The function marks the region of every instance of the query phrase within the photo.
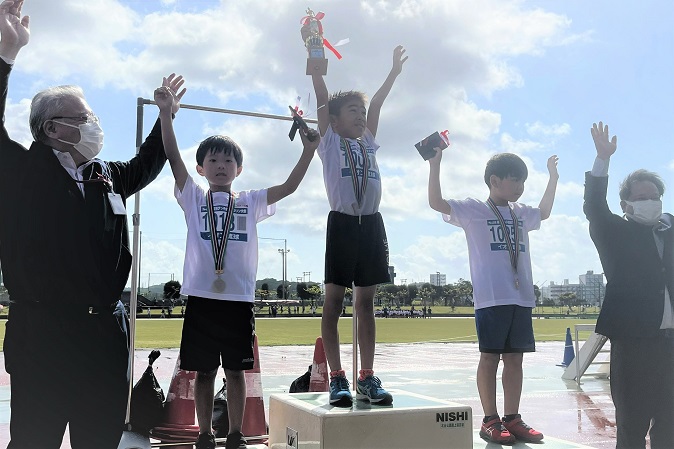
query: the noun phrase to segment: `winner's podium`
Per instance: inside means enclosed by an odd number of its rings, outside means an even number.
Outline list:
[[[355,400],[351,409],[330,406],[327,392],[316,393],[272,394],[270,398],[269,449],[383,449],[412,448],[473,449],[472,410],[467,406],[398,390],[392,392],[394,399],[393,406],[378,406]]]

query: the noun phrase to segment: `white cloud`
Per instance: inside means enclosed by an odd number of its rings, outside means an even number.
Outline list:
[[[17,142],[21,143],[24,147],[28,148],[33,141],[28,124],[30,111],[30,104],[31,100],[27,99],[22,99],[17,103],[13,103],[11,100],[6,103],[5,120],[6,118],[5,126],[11,138]]]
[[[527,123],[526,126],[527,131],[531,136],[536,137],[550,137],[565,136],[570,134],[571,128],[569,124],[565,123],[561,124],[557,124],[547,125],[538,121],[531,124]]]

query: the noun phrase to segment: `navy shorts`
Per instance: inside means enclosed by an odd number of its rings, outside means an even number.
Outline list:
[[[532,322],[532,308],[515,305],[504,305],[484,308],[475,310],[475,318],[480,352],[489,353],[522,353],[535,351],[535,343]]]
[[[253,303],[245,302],[221,300],[189,296],[187,303],[183,326],[180,350],[180,368],[184,370],[206,372],[218,369],[221,360],[223,368],[233,370],[245,370],[253,368],[254,360],[254,348],[255,324],[253,308]]]
[[[325,274],[324,282],[347,287],[355,286],[364,287],[390,282],[389,268],[389,252],[387,239],[383,221],[380,213],[361,216],[353,216],[334,211],[331,211],[328,217],[326,241]]]

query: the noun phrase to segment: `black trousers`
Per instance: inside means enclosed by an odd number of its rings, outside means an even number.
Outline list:
[[[128,319],[121,303],[91,313],[83,306],[56,309],[35,304],[11,304],[4,345],[6,371],[10,374],[11,409],[9,449],[60,448],[66,426],[69,425],[70,441],[72,449],[117,449],[124,428],[128,390],[129,351],[128,346]]]
[[[674,449],[674,335],[671,330],[655,338],[611,339],[610,388],[616,411],[617,441],[616,449],[645,449],[645,435],[650,434],[650,449]]]

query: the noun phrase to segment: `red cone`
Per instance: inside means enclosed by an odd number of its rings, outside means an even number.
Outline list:
[[[329,391],[329,380],[327,362],[323,344],[322,337],[318,336],[316,340],[312,366],[310,380],[309,392],[324,392]]]
[[[178,357],[164,406],[164,413],[162,423],[157,426],[153,429],[151,434],[153,438],[159,439],[163,442],[174,442],[195,441],[199,433],[199,426],[195,424],[196,420],[195,416],[194,387],[196,376],[196,371],[187,371],[180,369],[180,358]],[[180,446],[181,447],[190,448],[193,446]]]
[[[257,335],[254,338],[254,365],[252,369],[245,371],[246,389],[246,395],[245,408],[242,429],[242,433],[247,437],[253,437],[267,434],[267,427],[264,409],[263,391],[259,358],[258,342]],[[248,438],[249,443],[254,442],[254,439]]]

